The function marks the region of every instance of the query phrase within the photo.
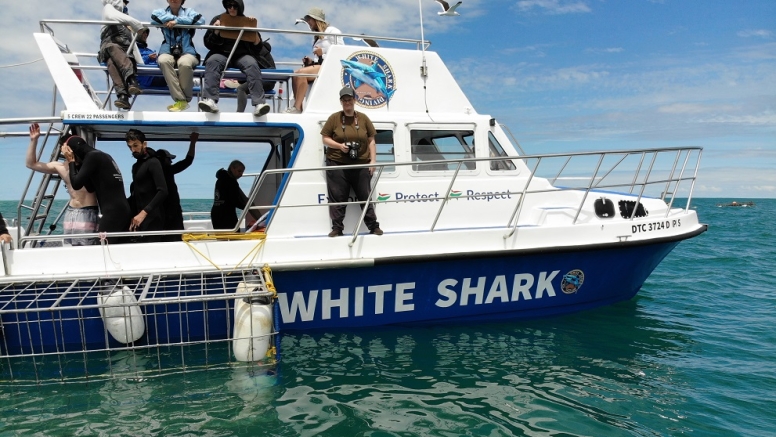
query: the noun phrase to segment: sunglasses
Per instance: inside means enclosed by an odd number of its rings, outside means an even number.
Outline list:
[[[231,2],[226,4],[226,9],[239,9],[238,4],[234,2]]]

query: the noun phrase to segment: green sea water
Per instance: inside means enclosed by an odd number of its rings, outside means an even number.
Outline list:
[[[282,361],[271,375],[244,365],[227,365],[142,379],[117,379],[45,385],[0,384],[0,436],[33,435],[294,436],[298,435],[351,436],[768,436],[776,434],[776,300],[772,288],[776,281],[776,226],[771,219],[776,213],[776,199],[755,199],[755,208],[719,208],[715,204],[733,199],[694,199],[693,204],[710,231],[680,244],[663,262],[632,301],[563,317],[528,321],[323,332],[284,335],[281,341]],[[207,210],[210,206],[205,201],[183,205],[186,210]],[[7,216],[15,211],[14,203],[0,203],[0,210]]]

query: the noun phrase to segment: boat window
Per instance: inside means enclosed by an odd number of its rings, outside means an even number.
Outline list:
[[[393,130],[378,130],[375,138],[376,146],[376,160],[378,163],[395,162],[395,152]],[[396,167],[392,166],[385,166],[382,173],[393,173],[396,171]]]
[[[492,157],[503,156],[507,156],[506,152],[495,137],[492,132],[488,132],[489,140],[489,156]],[[515,170],[516,168],[515,164],[510,160],[503,160],[499,161],[490,161],[490,169],[498,171],[509,170]]]
[[[411,130],[412,161],[456,160],[475,157],[474,148],[474,132],[470,130]],[[442,171],[455,170],[458,166],[458,162],[449,162],[451,163],[419,164],[413,166],[414,171]],[[476,163],[467,161],[461,168],[467,170],[475,170]]]

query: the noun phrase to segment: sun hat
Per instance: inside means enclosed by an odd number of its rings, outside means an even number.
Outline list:
[[[341,99],[346,96],[349,96],[355,98],[355,94],[354,89],[348,86],[344,86],[340,91],[339,94]]]
[[[319,8],[313,8],[309,9],[307,13],[304,18],[305,18],[309,17],[322,22],[327,23],[325,19],[325,14],[323,10]]]

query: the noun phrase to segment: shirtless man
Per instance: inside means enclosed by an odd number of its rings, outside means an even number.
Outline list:
[[[50,174],[57,174],[64,182],[70,197],[67,210],[64,216],[64,234],[84,234],[97,232],[98,218],[98,203],[95,193],[89,193],[85,187],[78,190],[72,189],[68,166],[60,162],[52,162],[44,163],[38,161],[36,152],[38,140],[40,136],[40,127],[36,122],[29,127],[30,137],[30,143],[26,155],[26,167],[35,171]],[[74,246],[94,245],[100,243],[97,238],[65,238],[65,243]]]

